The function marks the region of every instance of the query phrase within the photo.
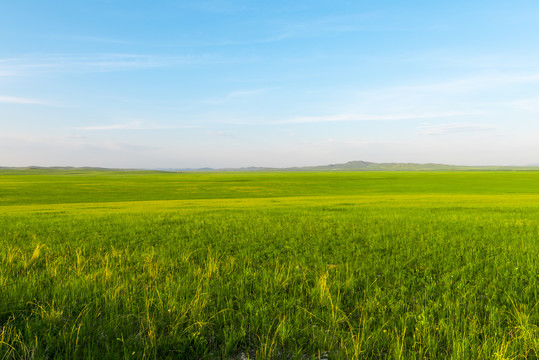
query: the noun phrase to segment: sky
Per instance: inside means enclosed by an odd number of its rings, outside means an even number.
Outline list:
[[[287,1],[227,0],[84,0],[19,0],[2,2],[0,16],[0,166],[90,166],[124,168],[178,168],[267,166],[278,167],[335,164],[349,161],[437,163],[465,165],[523,165],[539,163],[539,1],[502,1],[302,0]]]

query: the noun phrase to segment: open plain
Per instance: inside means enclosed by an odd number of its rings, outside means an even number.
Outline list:
[[[165,172],[30,169],[0,171],[0,359],[242,359],[351,359],[358,358],[409,359],[538,358],[539,345],[539,172],[287,172],[169,173]]]

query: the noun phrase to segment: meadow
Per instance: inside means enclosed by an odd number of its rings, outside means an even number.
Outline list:
[[[539,357],[539,172],[334,172],[170,173],[137,171],[37,170],[0,170],[0,359],[434,359],[534,359]]]

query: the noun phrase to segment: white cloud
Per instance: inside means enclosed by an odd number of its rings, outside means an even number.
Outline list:
[[[539,113],[539,97],[536,97],[532,98],[528,98],[516,100],[509,103],[507,104],[510,106],[517,109],[521,110],[525,110],[530,112]]]
[[[259,88],[261,89],[242,90],[238,90],[230,92],[227,96],[230,97],[246,97],[256,95],[264,92],[268,90],[267,88]]]
[[[33,56],[14,58],[8,58],[0,59],[0,74],[17,75],[23,76],[33,73],[68,72],[104,72],[169,67],[212,61],[211,56],[170,56],[143,54],[116,54],[111,54],[70,55],[66,54],[48,54],[37,56]]]
[[[95,36],[87,35],[61,34],[55,34],[51,35],[44,35],[43,38],[55,40],[67,41],[84,42],[102,43],[119,44],[128,44],[126,45],[134,44],[134,42],[116,38]]]
[[[452,133],[463,133],[476,132],[491,131],[496,130],[495,126],[487,124],[478,124],[456,123],[450,123],[448,124],[428,125],[424,125],[419,128],[422,135],[438,135]]]
[[[259,89],[236,90],[230,92],[220,97],[216,97],[200,101],[205,104],[215,105],[223,104],[232,100],[236,100],[240,99],[253,97],[257,95],[261,94],[271,89],[272,88],[257,88]]]
[[[210,135],[222,138],[229,139],[235,139],[236,137],[230,133],[222,131],[208,131],[207,134]]]
[[[343,15],[331,15],[322,17],[307,19],[300,21],[296,20],[292,21],[274,21],[286,38],[305,38],[322,36],[327,34],[344,33],[364,31],[394,31],[405,30],[407,27],[397,26],[380,26],[380,19],[383,15],[372,12],[367,12],[363,13],[354,13]]]
[[[81,145],[85,148],[92,150],[100,150],[120,152],[141,152],[157,150],[162,149],[158,146],[148,145],[132,144],[120,142],[112,141],[107,142],[95,143],[86,143]]]
[[[95,166],[102,166],[98,163],[92,163],[97,150],[102,156],[103,161],[106,161],[107,157],[120,153],[130,154],[135,158],[141,153],[145,155],[149,151],[153,151],[161,149],[160,145],[150,143],[146,144],[130,143],[122,141],[105,141],[98,139],[92,139],[76,134],[67,134],[49,135],[18,133],[0,134],[0,156],[0,166],[21,166],[25,164],[38,165],[49,164],[45,166],[60,165],[66,165],[74,163],[78,163],[84,166],[91,164]]]
[[[6,142],[10,141],[17,144],[21,145],[28,144],[37,144],[49,146],[78,146],[81,142],[85,140],[85,137],[78,134],[66,134],[48,135],[44,134],[22,133],[2,133],[1,136],[0,142]]]
[[[96,131],[119,130],[139,130],[144,129],[142,125],[142,122],[138,121],[133,122],[105,125],[89,126],[77,128],[84,131]]]
[[[397,114],[373,115],[363,114],[338,114],[326,116],[311,116],[297,117],[274,123],[277,124],[292,124],[326,122],[364,121],[380,121],[403,120],[426,119],[440,118],[478,114],[474,112],[441,112],[437,113],[409,113]]]
[[[449,81],[436,83],[405,86],[393,88],[395,91],[404,92],[420,92],[424,93],[441,92],[447,92],[458,93],[466,91],[485,89],[490,89],[494,87],[502,87],[517,84],[528,84],[539,83],[539,73],[535,72],[529,73],[517,73],[503,74],[497,73],[466,77]]]
[[[88,126],[76,128],[77,130],[88,131],[102,131],[125,130],[158,130],[181,129],[187,129],[198,128],[195,126],[166,126],[154,124],[148,124],[143,121],[133,121],[131,122],[126,122],[106,125],[102,125]]]
[[[498,73],[486,74],[456,78],[444,81],[421,83],[414,83],[384,87],[376,89],[356,92],[354,97],[359,106],[369,105],[377,108],[410,109],[430,109],[434,112],[439,112],[440,105],[453,110],[457,105],[461,112],[464,106],[468,108],[464,111],[478,111],[483,112],[482,108],[489,109],[494,105],[500,105],[497,95],[502,91],[523,89],[527,86],[539,83],[539,72],[532,71],[525,73]],[[477,103],[477,97],[480,97],[481,101]]]
[[[29,98],[10,96],[0,96],[0,103],[16,104],[25,105],[48,105],[48,103],[47,102],[42,100]]]
[[[385,120],[442,118],[456,116],[470,116],[475,118],[489,116],[496,119],[500,119],[501,109],[508,106],[524,108],[530,111],[539,110],[539,98],[531,99],[510,103],[511,97],[515,94],[533,96],[538,94],[531,93],[529,89],[539,83],[539,72],[529,72],[527,73],[515,73],[480,75],[449,79],[451,80],[420,83],[410,83],[397,86],[388,86],[370,90],[353,92],[345,97],[346,101],[336,105],[343,109],[342,115],[318,118],[293,119],[297,122],[320,121]],[[377,116],[360,116],[363,114],[374,114]]]

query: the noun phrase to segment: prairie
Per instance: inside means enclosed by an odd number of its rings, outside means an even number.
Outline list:
[[[0,359],[241,359],[337,359],[370,358],[395,359],[538,358],[539,343],[539,284],[539,172],[393,172],[177,173],[77,170],[0,170]]]

